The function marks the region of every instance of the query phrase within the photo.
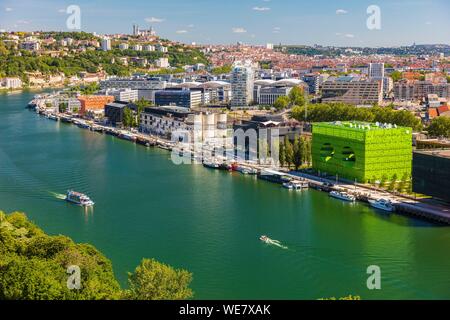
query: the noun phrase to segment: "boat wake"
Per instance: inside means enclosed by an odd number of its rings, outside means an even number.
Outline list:
[[[288,247],[283,245],[280,241],[272,239],[264,235],[260,237],[260,240],[266,243],[267,244],[279,247],[286,250]]]
[[[54,198],[64,200],[66,199],[66,195],[65,194],[61,194],[53,192],[50,192],[49,190],[49,194],[51,194]]]

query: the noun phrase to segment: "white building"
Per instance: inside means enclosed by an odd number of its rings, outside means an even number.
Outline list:
[[[132,50],[138,51],[142,51],[142,45],[136,44],[132,46]]]
[[[194,112],[182,107],[168,106],[162,106],[160,107],[151,107],[147,108],[141,113],[140,124],[141,132],[154,134],[171,138],[174,133],[178,136],[189,135],[188,139],[183,139],[184,142],[199,143],[203,144],[218,145],[227,137],[227,113],[208,113]]]
[[[155,61],[155,63],[156,67],[161,68],[169,68],[170,66],[168,58],[160,58]]]
[[[133,90],[128,88],[126,89],[113,89],[105,90],[105,95],[114,96],[114,97],[116,101],[129,102],[134,102],[138,100],[138,90]]]
[[[271,43],[267,43],[266,45],[266,49],[273,50],[274,49],[274,45]]]
[[[40,43],[37,41],[25,41],[20,44],[20,48],[24,50],[32,51],[36,51],[40,50]]]
[[[20,78],[4,78],[2,79],[1,79],[0,83],[2,87],[9,89],[21,88],[22,86],[22,82]]]
[[[103,40],[102,38],[101,44],[101,48],[103,51],[107,51],[111,50],[111,40],[108,38],[104,38]]]
[[[231,78],[231,88],[232,94],[231,103],[231,107],[245,107],[249,105],[253,100],[253,94],[254,72],[250,62],[246,61],[248,62],[243,63],[239,62],[235,63],[232,73]]]
[[[128,50],[129,48],[129,47],[128,43],[120,43],[119,45],[119,49],[122,50]]]
[[[159,46],[158,48],[158,52],[159,51],[163,53],[167,53],[168,52],[168,48],[163,46]]]
[[[145,45],[143,49],[145,51],[147,51],[152,52],[156,50],[155,46],[151,45]]]

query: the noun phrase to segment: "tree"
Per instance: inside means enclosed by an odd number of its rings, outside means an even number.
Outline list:
[[[285,160],[289,170],[291,166],[294,162],[294,152],[292,144],[289,140],[288,136],[285,136],[284,144],[285,150]]]
[[[312,144],[310,139],[306,139],[305,137],[305,152],[304,150],[305,158],[305,162],[309,167],[312,163]]]
[[[443,137],[450,138],[450,117],[440,116],[441,117],[434,118],[431,123],[428,129],[429,134],[434,137]]]
[[[134,273],[129,273],[129,289],[126,295],[127,299],[144,300],[182,300],[191,298],[193,295],[193,291],[188,287],[192,280],[192,274],[185,270],[179,269],[175,269],[165,264],[159,262],[153,259],[143,259],[139,266],[136,269]]]
[[[135,127],[137,126],[137,123],[136,116],[132,110],[128,107],[126,107],[125,109],[124,107],[123,121],[123,125],[128,128]]]
[[[303,146],[302,139],[300,139],[297,137],[296,137],[293,144],[293,163],[296,171],[297,170],[301,167],[301,166],[303,162]]]
[[[397,82],[401,80],[403,76],[401,72],[399,71],[395,71],[390,74],[392,75],[390,75],[394,82]]]
[[[393,175],[388,188],[389,191],[394,191],[396,190],[397,182],[398,177],[397,174],[395,174]]]
[[[293,87],[289,93],[289,97],[288,95],[291,104],[294,105],[299,106],[303,106],[305,105],[305,101],[304,92],[300,87]]]
[[[122,290],[114,275],[111,262],[93,246],[88,244],[76,244],[70,238],[63,236],[49,236],[28,220],[23,213],[14,213],[7,215],[0,211],[0,300],[10,299],[21,300],[95,300],[118,299],[122,298],[131,299],[186,299],[192,297],[192,291],[188,287],[193,275],[183,270],[177,270],[153,260],[144,259],[141,264],[130,277],[131,290]],[[69,278],[67,271],[68,266],[80,266],[80,289],[69,289],[67,285]]]
[[[279,96],[274,103],[274,107],[278,110],[282,110],[288,107],[290,100],[287,96]]]

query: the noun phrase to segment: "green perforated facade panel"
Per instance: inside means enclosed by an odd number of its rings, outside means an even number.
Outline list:
[[[334,123],[313,123],[313,130],[312,155],[314,169],[343,178],[360,182],[364,182],[383,179],[383,177],[389,180],[396,175],[400,180],[405,174],[410,178],[412,162],[412,128],[388,126],[359,122],[336,122]]]

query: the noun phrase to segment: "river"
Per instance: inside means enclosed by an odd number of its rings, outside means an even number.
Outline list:
[[[352,204],[331,198],[325,193],[313,190],[298,192],[288,191],[275,184],[258,180],[254,177],[208,169],[198,165],[176,165],[171,162],[169,152],[153,148],[148,149],[113,137],[80,129],[75,126],[49,120],[25,109],[26,103],[32,99],[33,92],[0,94],[0,211],[22,211],[49,234],[64,234],[79,242],[90,242],[111,259],[115,273],[122,285],[126,286],[127,272],[133,271],[143,257],[151,257],[175,267],[187,269],[193,273],[193,288],[196,299],[314,299],[358,294],[364,299],[450,299],[450,229],[396,214],[385,214],[360,203]],[[69,204],[57,197],[69,188],[89,194],[96,204],[91,212]],[[375,264],[381,268],[381,290],[369,290],[366,285],[367,267]],[[288,249],[263,244],[259,238],[262,233],[281,241]]]

